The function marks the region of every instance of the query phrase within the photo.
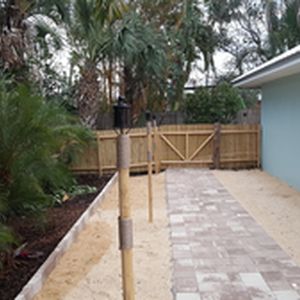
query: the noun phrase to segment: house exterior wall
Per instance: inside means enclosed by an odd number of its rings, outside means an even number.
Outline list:
[[[261,118],[262,128],[262,165],[263,169],[272,175],[279,178],[300,191],[300,75],[293,76],[278,80],[265,85],[262,89],[262,114]]]

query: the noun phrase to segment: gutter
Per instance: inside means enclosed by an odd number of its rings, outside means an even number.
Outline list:
[[[232,83],[235,87],[245,87],[256,88],[260,87],[265,83],[281,78],[300,73],[300,47],[298,46],[278,56],[247,73],[233,80]]]

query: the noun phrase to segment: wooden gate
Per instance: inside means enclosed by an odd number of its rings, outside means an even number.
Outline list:
[[[173,166],[182,167],[186,166],[205,167],[212,167],[217,169],[221,167],[226,168],[259,166],[260,162],[260,125],[217,125],[202,125],[197,127],[193,127],[188,125],[183,125],[175,127],[171,126],[165,127],[156,133],[158,138],[154,139],[155,143],[154,148],[154,153],[158,152],[155,159],[155,165],[158,165],[158,169]]]
[[[214,146],[213,142],[217,133],[215,130],[204,130],[198,131],[187,131],[186,132],[180,131],[160,132],[158,133],[160,146],[159,144],[160,163],[164,166],[173,165],[205,165],[213,163],[212,154]]]

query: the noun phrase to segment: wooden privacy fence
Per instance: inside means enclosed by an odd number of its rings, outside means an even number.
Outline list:
[[[260,125],[219,125],[166,125],[158,128],[154,128],[152,133],[153,149],[153,164],[157,172],[168,167],[188,167],[225,168],[247,168],[260,166]],[[116,140],[117,134],[113,131],[96,131],[96,142],[90,145],[81,157],[77,163],[72,166],[72,170],[76,172],[97,172],[101,175],[116,170]],[[147,170],[147,135],[146,128],[139,128],[130,130],[131,146],[131,172],[143,172]]]

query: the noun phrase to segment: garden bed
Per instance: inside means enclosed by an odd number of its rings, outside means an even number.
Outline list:
[[[111,177],[109,176],[99,178],[97,175],[76,176],[79,184],[85,184],[97,187],[97,192],[76,196],[58,206],[49,209],[46,216],[46,221],[44,225],[36,226],[36,221],[28,218],[16,218],[10,221],[11,225],[20,238],[21,244],[26,243],[24,251],[30,255],[28,257],[11,259],[11,263],[4,270],[0,275],[0,299],[14,299],[28,281],[44,262],[76,221],[93,201],[98,193],[103,189]]]

